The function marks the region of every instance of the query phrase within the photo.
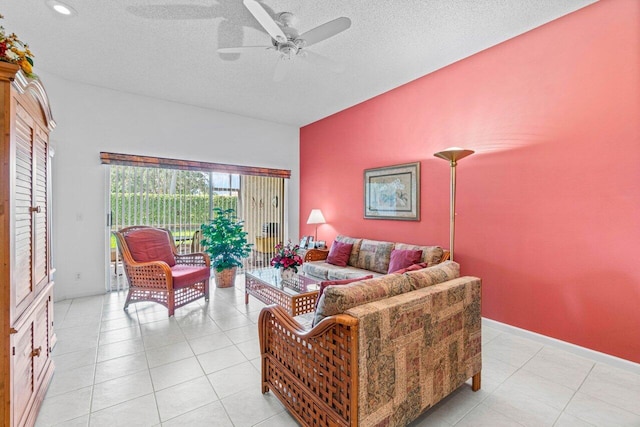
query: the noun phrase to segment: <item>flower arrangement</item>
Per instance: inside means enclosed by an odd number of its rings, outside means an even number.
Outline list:
[[[297,252],[299,249],[299,245],[292,245],[290,240],[285,246],[281,243],[275,246],[276,254],[272,259],[270,263],[276,269],[282,268],[284,270],[290,269],[296,273],[298,272],[298,267],[302,265],[303,261],[302,257]]]
[[[27,44],[18,39],[17,35],[13,33],[6,35],[4,27],[0,25],[0,61],[12,63],[19,65],[28,78],[37,78],[32,69],[33,65],[33,55]],[[4,18],[1,14],[0,19]]]

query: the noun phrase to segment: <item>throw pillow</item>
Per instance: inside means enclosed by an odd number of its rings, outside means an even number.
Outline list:
[[[362,243],[362,239],[359,239],[341,235],[335,237],[335,241],[343,243],[348,243],[353,244],[350,257],[348,263],[349,266],[356,266],[358,262],[360,248]]]
[[[326,262],[337,266],[346,267],[352,250],[353,244],[351,244],[334,241],[327,258]]]
[[[393,272],[393,273],[402,274],[410,271],[414,271],[422,269],[428,267],[428,264],[425,262],[420,263],[414,264],[410,266]]]
[[[325,290],[328,286],[336,286],[345,285],[354,282],[373,278],[373,275],[368,275],[362,277],[353,279],[333,280],[324,281],[320,282],[319,291],[315,304],[315,308],[317,308],[318,303]]]
[[[389,264],[388,273],[397,272],[397,270],[403,269],[408,267],[414,264],[419,263],[422,257],[422,250],[399,250],[395,249],[391,251],[390,261]]]

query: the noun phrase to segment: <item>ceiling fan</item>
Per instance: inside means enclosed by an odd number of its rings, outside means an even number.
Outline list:
[[[351,20],[345,16],[332,20],[301,34],[294,28],[295,22],[295,16],[289,12],[279,13],[275,21],[270,15],[256,0],[243,0],[244,5],[271,37],[271,45],[265,46],[246,46],[222,48],[218,49],[218,53],[241,53],[271,50],[278,52],[279,58],[274,71],[273,79],[278,82],[284,80],[294,59],[300,58],[329,69],[336,72],[342,72],[343,66],[328,58],[306,49],[310,46],[334,36],[351,27]]]

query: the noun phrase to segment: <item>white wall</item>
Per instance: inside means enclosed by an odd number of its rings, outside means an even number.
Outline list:
[[[55,150],[53,162],[53,255],[56,272],[55,300],[103,293],[105,288],[105,274],[106,221],[105,210],[106,166],[101,165],[99,155],[102,151],[285,169],[290,169],[293,174],[288,186],[289,207],[288,226],[293,242],[297,239],[299,216],[299,129],[295,127],[120,92],[74,82],[40,72],[40,76],[49,96],[57,126],[51,135],[51,143]]]

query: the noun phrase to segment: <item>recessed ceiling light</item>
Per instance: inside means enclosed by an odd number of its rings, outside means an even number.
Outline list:
[[[46,0],[46,4],[56,12],[64,16],[70,16],[77,15],[76,10],[70,6],[66,4],[56,0]]]

